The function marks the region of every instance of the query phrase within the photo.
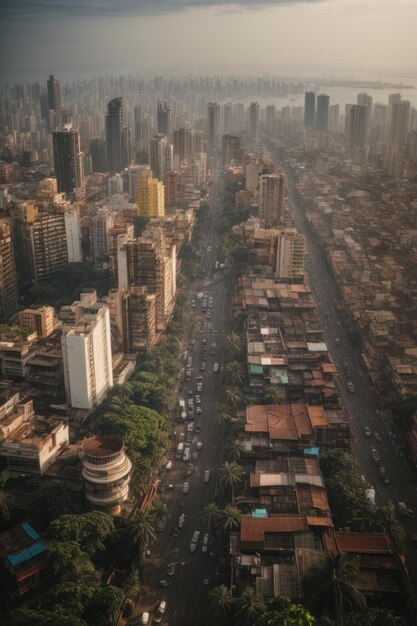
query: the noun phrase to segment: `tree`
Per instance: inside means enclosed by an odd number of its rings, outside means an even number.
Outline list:
[[[242,365],[237,361],[232,361],[226,366],[225,371],[226,377],[229,382],[234,386],[241,386],[243,383],[245,375]]]
[[[11,515],[12,508],[14,503],[14,495],[9,491],[7,491],[1,487],[0,492],[0,523],[6,523],[10,519]]]
[[[230,618],[233,604],[233,599],[230,591],[225,585],[220,585],[211,590],[209,594],[209,600],[210,612],[214,619],[216,624],[224,624]]]
[[[230,443],[226,446],[226,450],[227,456],[231,457],[233,461],[237,461],[237,459],[239,459],[241,455],[244,450],[244,445],[242,441],[238,439],[236,439]]]
[[[231,333],[226,340],[226,347],[225,345],[227,355],[231,357],[231,359],[235,360],[243,355],[243,344],[240,337],[235,333]]]
[[[235,494],[234,490],[236,485],[241,482],[245,472],[244,468],[236,462],[226,462],[219,470],[219,484],[224,487],[231,489],[232,498],[232,502],[236,501],[235,500]]]
[[[71,580],[78,580],[82,575],[94,581],[95,575],[95,569],[93,564],[85,552],[80,547],[78,543],[74,541],[67,541],[63,542],[50,542],[49,547],[51,558],[52,573],[60,579]]]
[[[24,608],[20,608],[13,611],[8,625],[13,626],[87,626],[85,621],[75,616],[67,615],[63,614],[59,611],[53,612],[42,610],[35,610]]]
[[[256,621],[266,610],[266,605],[263,596],[252,587],[246,587],[239,597],[234,600],[234,609],[233,613],[237,623],[240,626],[252,626]]]
[[[214,503],[210,503],[203,509],[203,518],[207,525],[209,531],[215,532],[216,526],[221,513],[220,508]]]
[[[78,543],[81,549],[90,556],[94,555],[97,551],[104,549],[104,541],[114,530],[114,525],[113,518],[105,513],[97,511],[93,511],[82,515],[63,515],[51,522],[48,528],[48,536],[52,541],[59,542],[74,541]]]
[[[231,530],[234,528],[239,526],[241,513],[239,509],[235,506],[231,505],[227,505],[224,509],[220,511],[218,518],[218,526],[225,530]]]
[[[312,614],[301,605],[293,603],[293,601],[286,597],[277,597],[267,602],[268,610],[264,613],[256,621],[256,626],[313,626],[316,622]]]
[[[151,513],[147,511],[143,513],[139,512],[130,519],[127,529],[126,538],[126,553],[131,563],[133,571],[141,571],[143,563],[145,552],[156,539]]]
[[[354,614],[349,617],[349,626],[405,626],[405,622],[403,617],[397,616],[390,610],[383,608],[370,608],[364,613]]]
[[[63,515],[77,512],[78,508],[77,504],[74,500],[74,495],[69,490],[66,484],[58,480],[52,480],[42,485],[34,502],[37,512],[49,521]]]
[[[67,581],[55,585],[46,592],[41,598],[42,609],[62,612],[80,617],[84,616],[84,611],[87,604],[98,588],[97,584],[89,584],[84,579],[82,582],[78,581],[75,582]]]
[[[311,568],[306,574],[303,581],[303,585],[308,603],[321,617],[328,617],[337,624],[343,624],[348,614],[355,610],[366,610],[365,598],[356,586],[359,582],[358,573],[359,564],[356,556],[339,553],[326,553],[322,563]]]
[[[154,519],[156,523],[161,522],[165,519],[168,511],[167,506],[160,498],[156,498],[152,503],[152,508],[151,506],[150,512]]]
[[[124,600],[124,593],[120,588],[113,586],[108,586],[98,590],[92,597],[87,606],[85,612],[85,616],[88,624],[94,626],[98,623],[102,626],[115,626],[120,616]]]
[[[227,402],[233,410],[242,405],[244,400],[243,394],[240,388],[236,386],[227,386],[224,390],[225,397]]]

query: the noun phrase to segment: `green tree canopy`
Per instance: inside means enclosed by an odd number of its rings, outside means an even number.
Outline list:
[[[71,580],[75,580],[83,574],[89,574],[94,575],[95,569],[93,564],[86,553],[80,547],[76,541],[68,541],[64,542],[50,542],[49,547],[51,558],[52,572],[59,578]]]
[[[42,518],[49,521],[66,514],[75,513],[78,511],[78,506],[76,501],[74,501],[74,494],[68,488],[67,484],[55,479],[42,485],[35,499],[34,505],[35,509]]]
[[[120,588],[113,586],[108,586],[100,589],[93,595],[86,607],[85,612],[85,617],[89,626],[95,626],[99,623],[102,626],[115,626],[120,615],[122,609],[124,598],[124,593]]]
[[[64,515],[52,521],[48,528],[48,536],[50,540],[57,542],[62,542],[73,541],[77,542],[82,550],[86,552],[89,556],[93,556],[97,551],[104,549],[104,541],[114,530],[114,525],[113,518],[105,513],[97,511],[91,512],[79,515]]]
[[[9,622],[10,626],[87,626],[86,622],[76,616],[66,615],[58,611],[54,612],[55,611],[36,610],[24,608],[20,608],[13,611]]]

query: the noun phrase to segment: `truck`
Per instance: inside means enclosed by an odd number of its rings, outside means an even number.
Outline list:
[[[177,447],[176,456],[176,458],[180,459],[183,455],[184,451],[184,442],[180,442]]]

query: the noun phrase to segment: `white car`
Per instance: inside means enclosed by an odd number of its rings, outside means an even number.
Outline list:
[[[196,395],[195,398],[196,404],[201,404],[201,397],[200,395]]]
[[[196,410],[196,414],[199,415],[201,415],[202,411],[201,406],[197,406]]]
[[[156,612],[153,619],[155,623],[160,623],[162,620],[166,610],[166,601],[162,600],[159,604],[156,610]]]
[[[206,483],[208,483],[210,478],[210,470],[206,469],[204,472],[203,482]]]
[[[196,549],[197,545],[200,535],[200,531],[194,531],[190,545],[190,552],[194,552]]]
[[[149,613],[145,611],[142,615],[141,618],[140,624],[143,625],[147,625],[149,622]]]
[[[201,382],[199,383],[198,383],[196,387],[196,391],[199,393],[203,392],[202,391],[203,386]]]
[[[190,483],[187,481],[185,481],[183,485],[183,491],[182,489],[183,494],[187,494],[190,490]]]
[[[185,515],[184,513],[179,516],[178,524],[178,528],[182,528],[184,526],[185,520]]]
[[[196,444],[196,446],[197,450],[201,450],[203,446],[203,443],[200,441],[199,440]]]
[[[202,546],[202,552],[205,553],[206,553],[208,549],[208,544],[209,536],[206,532],[206,534],[204,534]]]
[[[213,367],[213,371],[214,373],[218,373],[219,371],[219,365],[218,363],[214,363]]]

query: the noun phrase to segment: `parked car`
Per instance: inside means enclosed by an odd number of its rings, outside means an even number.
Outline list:
[[[214,363],[213,368],[213,373],[218,373],[219,371],[219,365],[218,363]]]
[[[354,390],[354,386],[352,382],[350,380],[347,384],[347,388],[350,393],[352,393],[356,390]]]
[[[378,453],[376,449],[374,448],[372,448],[371,451],[374,461],[378,464],[380,462],[380,458]]]
[[[179,516],[178,524],[178,528],[182,528],[184,526],[185,520],[185,515],[184,513]]]
[[[197,394],[195,397],[196,404],[201,404],[201,396]]]
[[[207,532],[206,534],[204,534],[202,546],[202,552],[205,553],[208,551],[208,544],[209,536]]]
[[[187,494],[190,490],[190,483],[187,481],[185,481],[183,485],[183,489],[182,490],[183,494]]]
[[[204,472],[203,481],[204,483],[208,483],[210,478],[210,470],[208,469],[207,468]]]
[[[192,455],[192,459],[195,460],[199,459],[198,458],[198,451],[193,451]]]
[[[203,443],[200,441],[198,441],[196,445],[197,450],[201,450],[203,446]]]
[[[175,574],[175,570],[176,564],[174,563],[172,563],[167,566],[167,575],[169,576],[173,576]]]
[[[145,611],[142,615],[141,618],[140,624],[143,625],[147,625],[149,622],[149,613]]]
[[[199,393],[203,392],[202,391],[202,387],[203,388],[202,382],[198,382],[200,383],[197,383],[196,387],[196,391]]]
[[[159,623],[161,622],[166,611],[166,601],[162,600],[159,603],[157,608],[153,619],[155,623]]]
[[[165,588],[169,586],[169,584],[170,584],[168,580],[164,579],[160,579],[159,584],[160,586]]]
[[[387,475],[386,472],[385,468],[382,466],[379,467],[379,472],[381,477],[385,484],[389,484],[389,480]]]
[[[382,439],[379,433],[377,432],[375,432],[375,436],[374,434],[375,439],[377,442],[381,442],[382,440]]]
[[[197,406],[196,409],[196,413],[197,415],[201,415],[202,411],[201,406]]]
[[[196,549],[197,545],[200,535],[200,531],[194,531],[191,541],[190,546],[190,552],[194,552]]]

